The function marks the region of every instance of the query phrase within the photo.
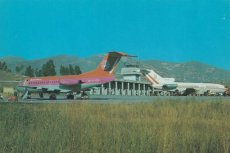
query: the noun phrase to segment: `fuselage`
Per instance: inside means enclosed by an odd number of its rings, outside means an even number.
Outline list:
[[[31,92],[36,92],[41,91],[46,92],[52,91],[63,92],[67,92],[71,91],[75,92],[88,89],[101,84],[112,81],[114,80],[114,76],[111,74],[107,73],[103,71],[98,71],[94,70],[95,71],[88,72],[80,75],[76,75],[56,76],[43,77],[31,78],[27,78],[22,82],[18,85],[18,90],[22,91],[24,90],[28,90]]]
[[[208,90],[212,92],[219,93],[221,93],[226,91],[226,89],[223,85],[210,83],[190,83],[178,82],[174,82],[176,83],[178,87],[176,87],[180,90],[184,90],[188,88],[192,88],[197,90],[208,91]]]

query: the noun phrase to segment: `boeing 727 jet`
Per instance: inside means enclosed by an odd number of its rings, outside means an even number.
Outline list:
[[[223,85],[211,83],[198,83],[180,82],[175,82],[175,78],[164,78],[162,77],[153,70],[151,69],[145,69],[143,70],[142,71],[143,75],[151,82],[153,88],[158,89],[165,91],[176,91],[183,95],[192,95],[196,94],[201,95],[209,94],[218,95],[222,95],[226,90],[226,89]]]
[[[27,78],[22,82],[18,85],[17,89],[20,91],[24,92],[23,98],[27,97],[28,93],[34,92],[43,93],[52,93],[50,96],[50,99],[56,99],[56,95],[54,93],[59,93],[63,92],[66,93],[70,93],[68,97],[66,98],[71,99],[75,97],[71,94],[74,92],[78,92],[88,90],[88,89],[114,80],[115,79],[114,74],[115,69],[117,66],[122,56],[128,56],[127,54],[120,52],[109,52],[95,70],[78,75],[56,76],[39,77],[33,78]]]

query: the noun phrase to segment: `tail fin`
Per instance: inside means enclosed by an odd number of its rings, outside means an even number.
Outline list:
[[[107,72],[111,74],[113,74],[116,67],[117,67],[118,63],[120,60],[122,56],[128,56],[127,54],[120,52],[109,52],[104,58],[100,64],[98,65],[97,70],[99,71],[103,71]]]
[[[145,69],[141,70],[142,74],[153,84],[155,85],[158,84],[170,83],[174,83],[175,82],[175,78],[164,78],[162,77],[153,70],[148,69]]]
[[[157,85],[155,84],[160,84],[164,82],[164,78],[163,78],[158,74],[154,71],[149,69],[143,69],[145,70],[141,70],[142,73],[152,84]]]

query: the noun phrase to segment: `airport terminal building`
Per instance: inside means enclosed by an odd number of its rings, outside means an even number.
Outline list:
[[[125,96],[152,96],[153,92],[153,89],[149,82],[143,76],[140,71],[140,69],[139,65],[135,64],[127,64],[121,69],[121,73],[118,75],[116,75],[116,79],[114,81],[107,83],[103,84],[99,87],[92,88],[90,91],[90,95],[106,95]]]

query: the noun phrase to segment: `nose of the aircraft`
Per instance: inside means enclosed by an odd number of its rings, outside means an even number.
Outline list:
[[[24,92],[26,88],[22,86],[19,86],[19,84],[16,88],[17,91],[20,92]]]
[[[20,92],[24,92],[26,88],[25,89],[25,84],[26,80],[19,82],[18,87],[17,85],[16,90]]]
[[[19,82],[18,86],[23,86],[23,82],[25,81],[20,81],[22,82]]]

